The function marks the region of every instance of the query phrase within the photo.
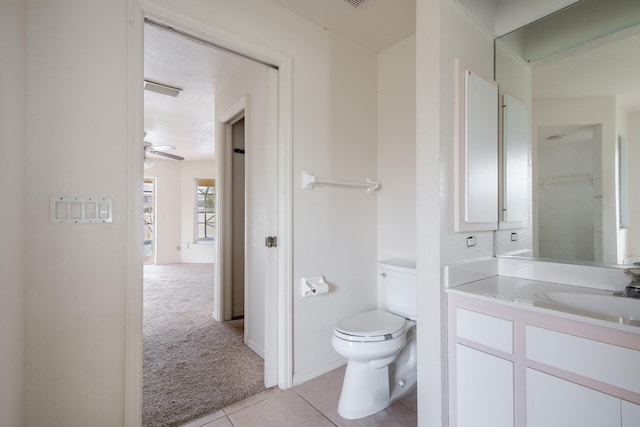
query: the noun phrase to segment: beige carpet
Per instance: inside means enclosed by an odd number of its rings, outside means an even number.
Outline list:
[[[143,427],[175,426],[215,411],[264,390],[263,381],[263,360],[243,344],[243,320],[219,323],[212,318],[214,268],[212,264],[174,264],[170,265],[148,265],[144,267],[144,306],[143,415]]]

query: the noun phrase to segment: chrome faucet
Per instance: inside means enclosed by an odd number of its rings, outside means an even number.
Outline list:
[[[627,286],[624,293],[624,297],[636,298],[640,298],[640,267],[639,263],[634,263],[634,267],[624,270],[625,274],[631,276],[631,282]]]

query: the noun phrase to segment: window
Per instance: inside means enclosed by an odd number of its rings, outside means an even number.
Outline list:
[[[196,178],[196,242],[212,242],[215,240],[216,228],[216,202],[215,179],[211,178]]]
[[[144,264],[155,263],[155,216],[154,212],[155,200],[155,178],[144,178],[143,191],[143,218],[144,240]]]

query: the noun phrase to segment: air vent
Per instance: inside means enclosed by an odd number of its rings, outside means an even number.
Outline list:
[[[145,90],[169,96],[177,97],[183,89],[177,87],[171,86],[153,81],[145,79],[144,82],[144,88]]]
[[[343,0],[347,3],[356,8],[357,8],[363,4],[366,0]]]

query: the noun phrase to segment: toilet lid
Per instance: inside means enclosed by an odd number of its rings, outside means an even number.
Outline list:
[[[383,310],[374,310],[365,312],[340,320],[336,326],[336,332],[356,338],[361,341],[380,341],[394,338],[404,332],[406,324],[406,319]]]

